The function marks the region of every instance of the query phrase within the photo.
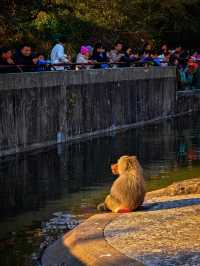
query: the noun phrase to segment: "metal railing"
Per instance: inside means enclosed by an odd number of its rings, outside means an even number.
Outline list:
[[[16,69],[17,72],[24,72],[33,70],[38,71],[53,70],[57,71],[56,67],[64,67],[67,71],[67,69],[72,70],[76,70],[87,69],[87,67],[94,67],[105,68],[124,67],[130,67],[141,66],[146,65],[144,66],[152,65],[153,61],[148,61],[143,63],[141,62],[141,58],[136,59],[138,60],[132,61],[112,62],[99,62],[79,63],[62,63],[54,64],[48,63],[40,64],[24,65],[16,64],[4,65],[0,65],[0,72],[1,74],[1,69],[9,70],[10,69]],[[159,61],[162,63],[167,63],[164,61]],[[104,67],[100,67],[103,66],[104,64]]]
[[[83,63],[64,63],[52,64],[47,63],[41,64],[23,65],[16,64],[4,65],[0,65],[0,72],[2,68],[3,69],[11,69],[15,68],[21,72],[24,72],[24,70],[28,70],[33,69],[35,70],[44,68],[45,71],[45,69],[56,70],[56,67],[63,67],[67,69],[76,69],[76,66],[80,67],[80,69],[83,69],[88,66],[94,67],[96,66],[101,67],[101,65],[107,65],[108,67],[119,66],[117,65],[121,66],[125,65],[130,66],[128,65],[132,66],[139,62],[140,61],[137,61],[133,62],[117,62],[113,63],[109,62],[101,62]]]

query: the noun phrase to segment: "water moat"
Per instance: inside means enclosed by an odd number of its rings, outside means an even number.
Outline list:
[[[195,113],[183,117],[134,129],[123,131],[103,137],[65,145],[61,144],[52,148],[41,151],[36,151],[3,158],[0,158],[0,210],[1,214],[0,223],[0,266],[31,266],[30,256],[37,251],[44,239],[43,224],[52,218],[54,213],[59,212],[75,215],[77,220],[82,220],[96,213],[96,206],[104,197],[108,190],[111,183],[114,179],[110,170],[110,164],[123,154],[136,154],[143,167],[148,191],[167,186],[176,181],[200,176],[200,113]]]

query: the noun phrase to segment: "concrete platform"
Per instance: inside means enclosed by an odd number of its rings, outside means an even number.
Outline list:
[[[62,238],[46,249],[42,258],[42,262],[43,266],[78,266],[82,265],[95,266],[140,266],[144,265],[149,266],[200,266],[200,193],[199,195],[200,178],[172,184],[168,188],[149,193],[142,208],[136,212],[124,214],[105,213],[96,215],[88,219]]]
[[[187,266],[200,266],[200,194],[196,195],[187,195],[175,196],[170,198],[166,196],[153,201],[152,202],[148,201],[150,209],[145,211],[138,212],[121,215],[107,225],[104,231],[104,236],[110,245],[120,252],[129,257],[142,262],[148,266],[174,266],[178,265]]]
[[[95,215],[90,218],[85,222],[76,227],[74,230],[67,234],[61,239],[57,241],[46,250],[42,258],[42,266],[81,266],[85,265],[92,266],[114,266],[118,265],[129,266],[143,266],[143,264],[133,259],[129,258],[118,251],[114,248],[105,240],[104,235],[104,229],[106,225],[121,215],[109,213]]]

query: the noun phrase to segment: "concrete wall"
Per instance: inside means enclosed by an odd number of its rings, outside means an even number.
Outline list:
[[[0,75],[0,156],[47,146],[57,142],[57,136],[58,132],[62,131],[64,136],[64,140],[71,140],[77,138],[100,134],[113,130],[137,125],[144,122],[148,122],[168,117],[174,114],[175,110],[176,92],[176,73],[175,68],[171,67],[163,68],[153,67],[148,69],[142,68],[127,68],[96,70],[57,72],[49,72],[4,74]]]
[[[191,91],[187,90],[189,91],[177,91],[176,111],[176,114],[181,114],[189,112],[194,112],[200,111],[200,90],[195,90]]]

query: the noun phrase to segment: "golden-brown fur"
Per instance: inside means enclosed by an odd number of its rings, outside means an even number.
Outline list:
[[[106,198],[104,204],[105,209],[109,209],[113,212],[117,212],[120,209],[128,209],[132,211],[136,209],[143,203],[145,194],[145,188],[144,184],[143,171],[138,161],[136,156],[123,156],[118,160],[117,164],[111,166],[113,174],[119,174],[119,176],[114,182],[111,188],[110,193]]]

